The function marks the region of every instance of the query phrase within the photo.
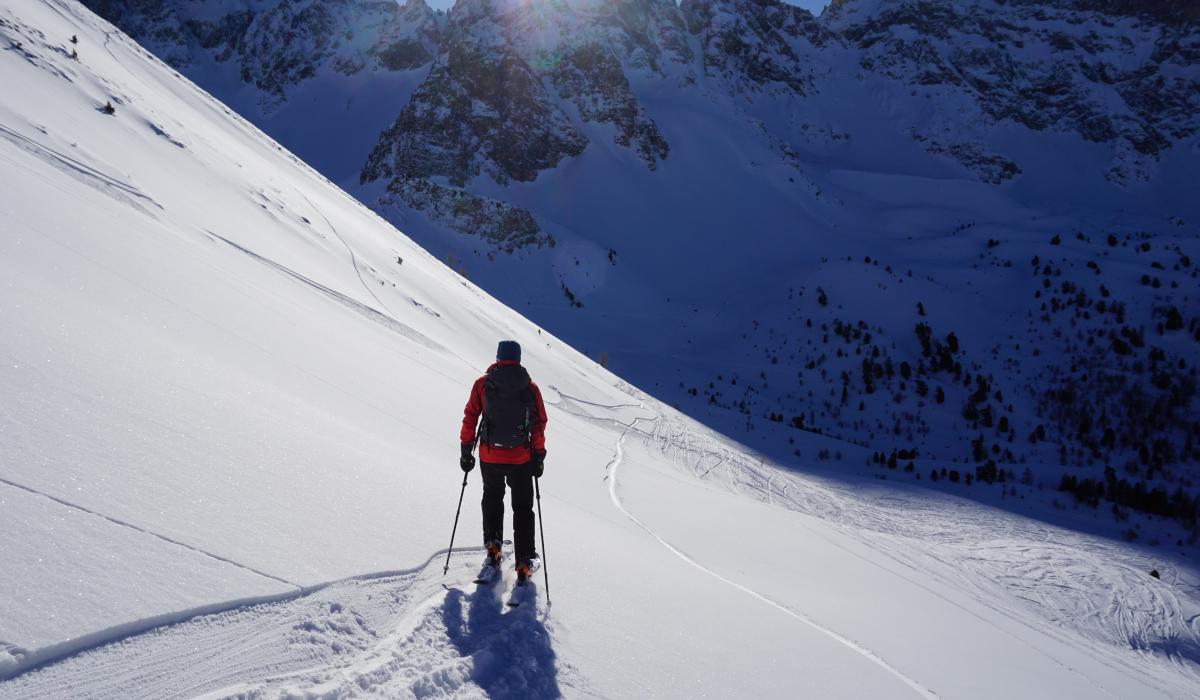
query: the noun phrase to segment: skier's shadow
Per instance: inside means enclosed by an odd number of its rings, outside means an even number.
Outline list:
[[[535,700],[558,698],[562,695],[557,682],[556,655],[551,645],[550,635],[537,616],[537,590],[535,584],[527,582],[528,590],[519,608],[508,608],[500,597],[501,585],[481,586],[469,594],[457,589],[449,589],[443,608],[443,619],[448,638],[461,655],[473,657],[472,680],[492,698],[498,700]]]

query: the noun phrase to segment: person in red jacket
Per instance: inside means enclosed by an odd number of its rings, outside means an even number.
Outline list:
[[[534,480],[544,474],[546,412],[540,390],[521,364],[521,347],[514,341],[500,341],[495,361],[474,384],[465,408],[460,436],[461,448],[460,467],[468,473],[475,467],[473,448],[478,436],[480,466],[484,485],[482,502],[483,538],[487,553],[487,564],[498,570],[503,537],[505,485],[512,491],[513,539],[518,579],[525,579],[538,555],[535,549]]]

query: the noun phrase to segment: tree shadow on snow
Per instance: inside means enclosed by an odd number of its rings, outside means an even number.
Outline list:
[[[481,586],[469,595],[458,589],[449,590],[443,609],[443,619],[448,638],[460,653],[473,658],[472,680],[494,700],[538,700],[562,697],[557,680],[556,658],[549,633],[538,619],[536,601],[537,588],[531,581],[520,608],[508,608],[501,597],[502,588],[498,586]]]

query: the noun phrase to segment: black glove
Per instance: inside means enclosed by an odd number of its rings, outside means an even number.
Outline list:
[[[530,465],[532,475],[536,478],[541,478],[544,472],[544,462],[546,455],[545,449],[540,451],[533,451],[531,456]]]
[[[461,450],[460,467],[464,473],[470,472],[474,467],[476,463],[475,457],[472,455],[474,445],[468,443],[461,443]]]

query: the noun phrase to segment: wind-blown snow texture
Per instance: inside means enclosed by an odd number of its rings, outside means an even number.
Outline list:
[[[226,695],[529,696],[996,697],[1186,697],[1200,683],[1197,574],[1184,557],[1089,535],[944,493],[840,473],[822,476],[779,467],[623,382],[450,270],[254,127],[74,2],[0,3],[0,76],[8,96],[0,106],[0,280],[0,531],[0,697]],[[517,339],[550,404],[549,458],[542,491],[552,608],[537,581],[536,604],[508,611],[492,592],[475,590],[478,480],[471,482],[450,575],[439,575],[458,485],[456,430],[464,394],[500,337]],[[810,455],[833,448],[858,461],[870,451],[798,431],[795,445]]]

